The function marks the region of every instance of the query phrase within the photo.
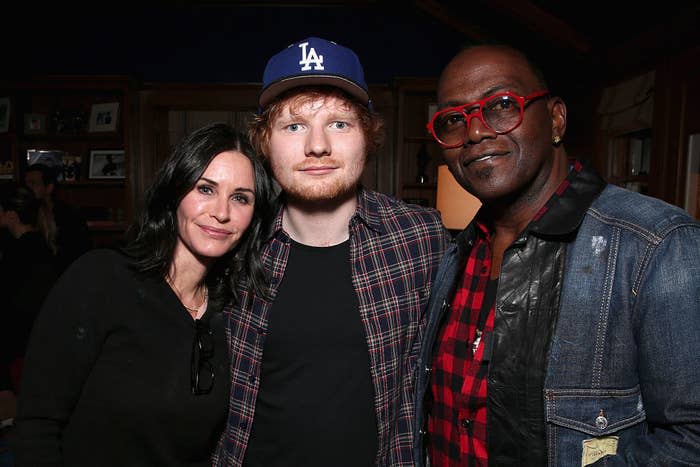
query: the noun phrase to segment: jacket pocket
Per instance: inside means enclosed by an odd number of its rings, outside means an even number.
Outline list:
[[[646,416],[639,386],[628,389],[553,389],[545,390],[548,452],[550,465],[582,465],[582,457],[588,454],[586,444],[600,440],[610,441],[616,448],[607,454],[613,454],[620,451],[626,443],[638,436],[646,433]]]

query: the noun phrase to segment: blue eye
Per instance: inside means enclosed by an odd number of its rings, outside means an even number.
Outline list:
[[[294,124],[287,125],[286,128],[288,130],[291,132],[296,132],[300,130],[301,129],[301,125],[297,123],[292,123]]]
[[[349,125],[347,122],[339,121],[335,121],[337,122],[333,122],[332,126],[337,129],[345,129],[349,127]]]

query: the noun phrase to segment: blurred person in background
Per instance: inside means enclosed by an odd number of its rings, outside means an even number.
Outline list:
[[[56,192],[59,186],[56,170],[44,164],[39,163],[26,166],[24,177],[25,184],[42,203],[41,209],[45,212],[44,217],[45,226],[43,228],[48,243],[55,255],[58,271],[62,272],[76,259],[91,248],[91,243],[87,223],[83,215],[78,208],[57,199]]]

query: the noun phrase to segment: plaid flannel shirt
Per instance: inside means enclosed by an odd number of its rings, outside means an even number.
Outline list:
[[[486,226],[475,220],[477,237],[468,257],[461,280],[456,289],[445,323],[439,335],[438,348],[433,366],[434,372],[431,384],[432,396],[429,423],[431,465],[443,467],[468,465],[473,466],[488,466],[486,422],[486,409],[487,391],[486,380],[488,365],[483,362],[484,345],[480,344],[474,349],[478,319],[481,313],[487,311],[480,343],[485,341],[493,330],[495,294],[486,294],[490,281],[491,262],[491,237]]]
[[[352,278],[359,304],[359,310],[369,351],[371,376],[374,387],[374,400],[378,432],[377,466],[410,466],[414,465],[412,453],[413,400],[415,395],[415,368],[425,323],[425,309],[438,264],[450,239],[437,211],[403,203],[383,194],[360,188],[357,209],[349,224]],[[227,334],[230,344],[232,382],[228,422],[213,457],[213,465],[241,466],[252,427],[260,381],[261,361],[272,302],[255,295],[250,289],[240,291],[240,303],[224,311],[229,321]],[[283,277],[290,248],[290,237],[282,230],[282,211],[281,207],[273,224],[271,236],[263,248],[262,259],[270,278],[272,301]]]

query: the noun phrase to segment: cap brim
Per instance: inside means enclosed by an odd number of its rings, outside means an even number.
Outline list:
[[[338,76],[330,75],[301,75],[283,79],[269,85],[259,96],[259,104],[262,109],[278,96],[288,90],[297,87],[311,85],[326,85],[339,88],[358,100],[365,105],[369,105],[369,95],[365,90],[354,82]]]

